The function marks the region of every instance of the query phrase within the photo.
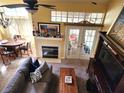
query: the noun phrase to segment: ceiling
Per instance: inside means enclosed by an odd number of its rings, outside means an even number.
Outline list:
[[[37,0],[41,3],[43,2],[47,2],[60,3],[58,2],[62,3],[60,2],[67,3],[65,2],[72,3],[79,3],[77,2],[84,3],[88,3],[95,2],[99,4],[105,4],[109,3],[110,0]],[[6,4],[19,3],[23,3],[23,0],[0,0],[0,4]]]
[[[19,3],[23,3],[23,0],[0,0],[0,5],[4,4],[8,4]]]
[[[55,0],[53,1],[55,2],[64,2],[62,1],[67,2],[65,1],[70,2],[82,2],[93,1],[104,2],[108,2],[110,0]],[[54,0],[40,0],[38,1],[52,1]]]
[[[92,2],[101,3],[102,4],[103,3],[107,3],[111,0],[39,0],[40,2],[44,2],[42,1],[47,2],[67,2],[71,3],[75,2],[86,3]]]

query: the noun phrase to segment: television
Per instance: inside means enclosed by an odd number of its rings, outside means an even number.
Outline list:
[[[116,56],[112,53],[114,52],[111,52],[111,48],[110,50],[107,45],[103,44],[103,45],[100,51],[99,58],[98,57],[100,65],[103,70],[103,73],[107,81],[109,86],[110,86],[110,87],[113,92],[115,88],[121,78],[121,76],[122,76],[124,72],[123,68],[116,58],[117,57],[113,57]]]

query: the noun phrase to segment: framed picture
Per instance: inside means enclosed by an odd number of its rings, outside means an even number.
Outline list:
[[[124,9],[123,7],[117,19],[113,25],[108,33],[107,33],[110,38],[118,45],[122,48],[120,49],[124,51]]]
[[[56,23],[50,23],[38,22],[38,31],[40,32],[40,36],[45,37],[59,37],[60,33],[60,24]]]

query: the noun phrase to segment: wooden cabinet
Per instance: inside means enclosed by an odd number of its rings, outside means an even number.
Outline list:
[[[124,93],[124,87],[123,89],[124,83],[124,55],[123,51],[122,51],[115,45],[113,43],[109,37],[107,36],[105,32],[101,32],[100,34],[98,46],[96,52],[95,57],[90,59],[89,65],[87,71],[89,75],[90,79],[92,83],[96,84],[98,91],[98,93]]]

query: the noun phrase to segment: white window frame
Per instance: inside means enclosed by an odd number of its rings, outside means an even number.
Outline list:
[[[51,21],[54,22],[64,22],[73,23],[77,23],[85,21],[87,21],[91,23],[98,24],[102,24],[103,22],[104,17],[104,13],[92,13],[78,12],[73,12],[59,11],[51,11]],[[66,13],[66,15],[63,14]],[[64,20],[65,21],[62,20],[63,18]],[[94,16],[95,14],[95,18]]]

